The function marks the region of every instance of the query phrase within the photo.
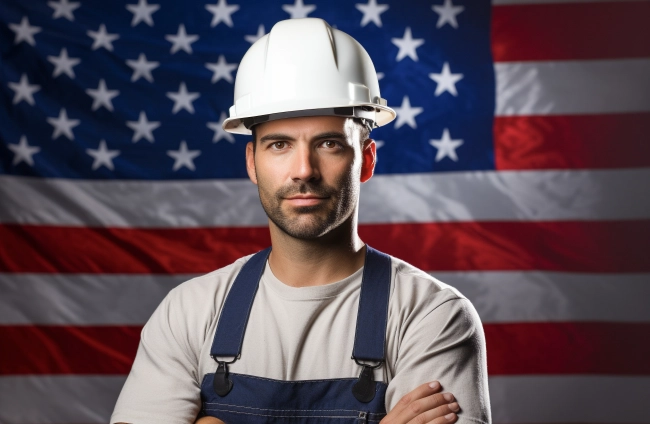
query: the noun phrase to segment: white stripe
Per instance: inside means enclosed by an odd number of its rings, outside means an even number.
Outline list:
[[[633,1],[640,2],[646,2],[650,0],[492,0],[492,6],[505,5],[534,4],[543,4],[566,3],[592,3],[603,2],[612,3]]]
[[[473,303],[484,323],[523,322],[580,321],[619,322],[650,322],[650,309],[647,301],[650,297],[650,274],[602,274],[543,272],[431,272],[433,276],[442,281],[455,287]]]
[[[94,275],[72,274],[22,274],[0,273],[0,325],[40,324],[51,325],[140,325],[144,324],[167,293],[178,284],[192,277],[181,275],[114,275],[100,274]]]
[[[493,422],[500,424],[547,423],[637,423],[650,421],[650,410],[647,406],[647,395],[650,391],[650,378],[633,376],[628,377],[608,376],[501,376],[488,378]],[[7,424],[23,424],[104,423],[108,422],[125,376],[13,376],[0,378],[0,422]]]
[[[650,391],[650,378],[645,376],[570,376],[501,376],[489,378],[489,387],[492,406],[492,421],[500,424],[549,423],[637,423],[650,422],[650,409],[648,405],[648,395]]]
[[[638,112],[650,111],[650,59],[598,60],[542,62],[495,63],[496,83],[496,116],[527,115],[598,114],[611,113]]]
[[[642,219],[650,217],[650,198],[647,194],[650,168],[618,170],[530,171],[468,172],[429,174],[377,175],[361,187],[360,223],[491,221],[610,220]],[[267,218],[260,205],[256,186],[246,180],[160,181],[108,181],[41,179],[2,175],[0,179],[0,223],[13,223],[43,225],[170,228],[237,226],[267,226]]]
[[[0,423],[7,424],[61,424],[82,423],[86,424],[103,423],[108,423],[118,396],[126,378],[125,376],[2,376],[0,382]]]
[[[650,322],[650,308],[646,307],[650,295],[650,274],[589,274],[546,272],[434,272],[436,278],[457,288],[472,301],[484,323],[573,321]],[[21,274],[1,273],[0,281],[0,325],[40,324],[45,325],[143,325],[169,290],[183,281],[190,279],[190,275],[161,276],[119,275]]]

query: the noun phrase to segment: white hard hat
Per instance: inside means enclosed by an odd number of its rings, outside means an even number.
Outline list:
[[[251,46],[244,56],[239,66],[235,82],[234,105],[230,107],[230,117],[223,122],[223,128],[230,133],[251,134],[250,128],[256,124],[270,120],[299,116],[333,115],[355,117],[365,120],[372,127],[385,125],[393,120],[396,114],[380,96],[378,80],[373,64],[368,54],[360,44],[346,33],[332,28],[323,19],[306,18],[281,21],[274,25],[270,33],[262,37]]]

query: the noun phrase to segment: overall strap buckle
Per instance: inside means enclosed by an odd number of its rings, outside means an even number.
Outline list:
[[[216,394],[222,397],[226,396],[233,388],[233,383],[229,376],[228,365],[236,361],[240,356],[236,357],[230,361],[222,361],[218,360],[216,356],[212,356],[212,357],[218,365],[217,369],[215,372],[213,382],[213,388]]]
[[[373,365],[363,363],[357,360],[354,356],[353,358],[358,365],[362,366],[362,369],[357,381],[352,388],[352,392],[355,398],[361,402],[368,403],[374,399],[376,387],[374,376],[374,369],[375,369],[383,365],[383,361]]]

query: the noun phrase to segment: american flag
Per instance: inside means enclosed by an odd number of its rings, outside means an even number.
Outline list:
[[[370,53],[380,77],[381,94],[398,113],[395,122],[372,132],[379,145],[377,175],[361,189],[360,234],[368,244],[411,263],[460,289],[476,306],[486,331],[493,419],[495,423],[650,423],[650,8],[650,1],[446,0],[271,0],[110,0],[2,0],[0,10],[0,423],[106,423],[136,352],[142,326],[169,289],[194,275],[214,270],[271,243],[255,186],[245,179],[244,147],[249,138],[225,133],[220,127],[232,103],[234,78],[243,53],[278,20],[317,16],[356,38]]]

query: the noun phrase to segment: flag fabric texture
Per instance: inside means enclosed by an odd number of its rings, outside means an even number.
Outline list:
[[[220,127],[232,104],[234,79],[243,53],[278,20],[317,16],[356,38],[370,54],[379,75],[382,95],[397,112],[396,121],[371,133],[378,146],[376,175],[362,187],[359,232],[368,244],[411,263],[459,289],[475,304],[485,328],[494,423],[650,423],[650,28],[649,1],[443,0],[293,0],[270,1],[236,0],[60,0],[44,1],[2,0],[0,10],[0,423],[106,423],[135,355],[140,329],[169,289],[195,275],[211,271],[271,244],[255,186],[246,179],[244,152],[248,137],[227,134]]]

